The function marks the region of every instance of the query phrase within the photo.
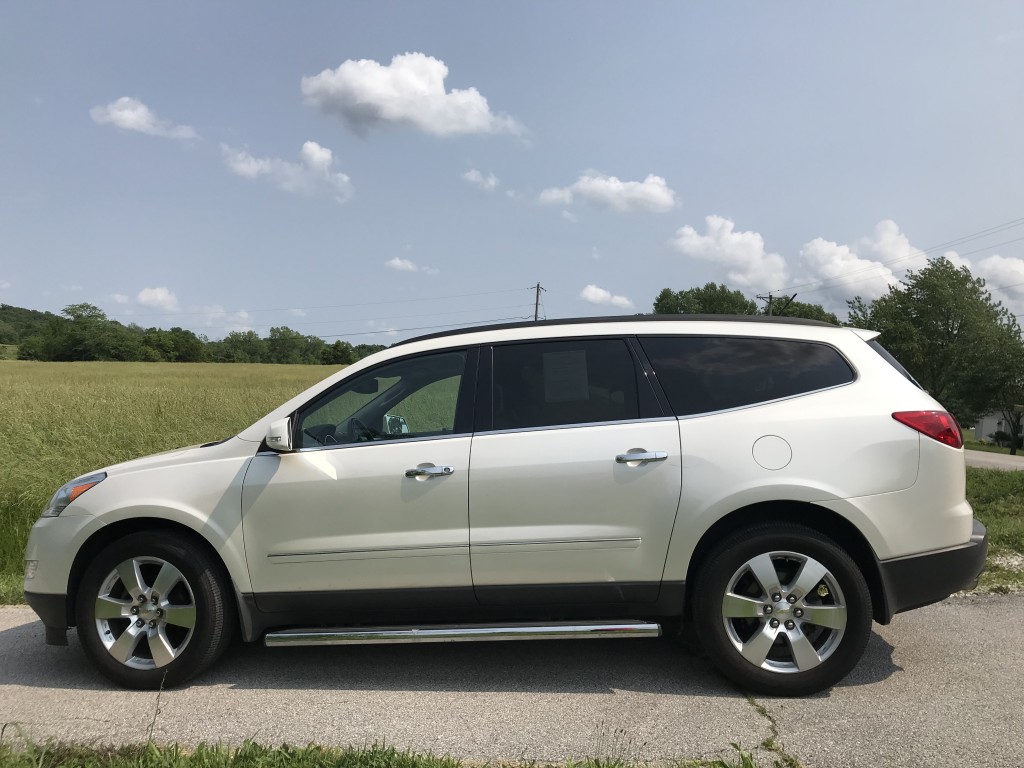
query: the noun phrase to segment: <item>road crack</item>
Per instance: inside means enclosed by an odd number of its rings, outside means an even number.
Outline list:
[[[781,742],[779,725],[775,718],[767,708],[748,693],[746,699],[748,703],[758,714],[768,722],[770,735],[761,742],[760,747],[773,755],[773,763],[776,768],[805,768],[799,759],[785,750]]]

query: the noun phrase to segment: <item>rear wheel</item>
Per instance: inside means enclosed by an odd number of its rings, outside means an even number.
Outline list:
[[[864,577],[849,555],[830,539],[804,526],[780,523],[761,525],[742,530],[717,545],[699,569],[693,597],[695,627],[704,649],[723,673],[746,690],[777,695],[804,695],[827,688],[845,677],[861,658],[870,633],[872,611],[870,595]]]
[[[140,690],[178,685],[203,671],[221,654],[230,642],[236,624],[234,603],[222,565],[190,539],[173,532],[132,534],[107,546],[87,568],[76,598],[77,629],[83,647],[103,674],[119,685]]]

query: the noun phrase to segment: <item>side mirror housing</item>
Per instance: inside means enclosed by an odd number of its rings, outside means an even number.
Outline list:
[[[269,425],[265,439],[267,446],[271,449],[278,452],[289,452],[293,451],[291,429],[291,418],[285,418],[273,422]]]

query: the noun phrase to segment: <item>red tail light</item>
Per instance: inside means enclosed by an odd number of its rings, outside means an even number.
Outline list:
[[[954,448],[961,448],[963,444],[962,434],[959,426],[952,415],[944,411],[936,411],[920,411],[896,412],[891,415],[897,421],[910,427],[931,438]]]

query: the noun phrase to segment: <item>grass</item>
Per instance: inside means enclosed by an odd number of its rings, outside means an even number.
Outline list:
[[[968,497],[978,518],[987,526],[990,550],[987,564],[979,585],[980,591],[1002,593],[1024,588],[1024,472],[983,469],[968,467],[967,472]]]
[[[1001,447],[994,444],[972,440],[964,439],[964,449],[986,452],[997,453],[1007,455],[1011,454],[1009,447]],[[1018,455],[1024,455],[1024,451],[1018,449]]]
[[[21,602],[21,574],[27,533],[56,489],[68,480],[93,469],[156,452],[232,436],[302,390],[337,370],[333,367],[224,364],[116,363],[47,363],[3,360],[0,364],[0,535],[0,601]]]
[[[0,360],[17,360],[18,346],[14,345],[0,345]]]
[[[101,747],[57,743],[35,744],[30,742],[19,747],[6,743],[0,744],[0,768],[464,768],[467,764],[448,756],[425,755],[381,745],[364,748],[342,748],[313,745],[268,747],[249,741],[238,747],[201,744],[192,750],[176,745],[159,746],[151,743],[133,746]],[[709,760],[679,760],[669,763],[676,768],[758,768],[759,764],[751,753],[734,744],[735,760],[724,758]],[[642,763],[612,758],[587,758],[563,762],[564,768],[642,768]],[[496,763],[494,768],[538,768],[537,762]],[[774,759],[772,765],[789,765]]]

